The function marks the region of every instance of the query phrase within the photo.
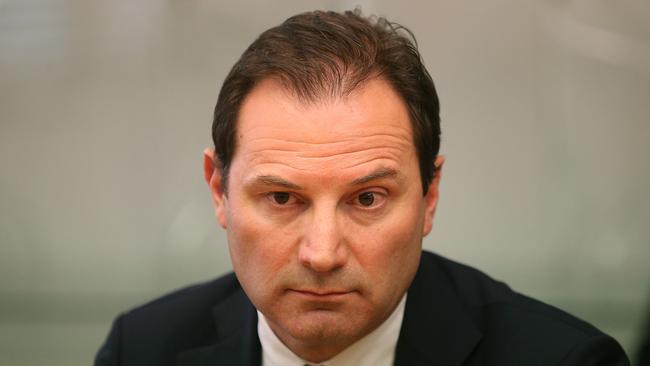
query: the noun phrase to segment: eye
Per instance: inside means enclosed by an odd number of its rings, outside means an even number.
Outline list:
[[[363,206],[367,207],[372,206],[375,200],[375,197],[373,192],[363,192],[365,193],[361,193],[358,197],[358,202]]]
[[[352,204],[359,206],[364,209],[370,209],[377,208],[383,204],[386,200],[386,196],[379,192],[370,191],[366,191],[359,194],[353,199]]]
[[[274,204],[278,205],[283,206],[295,203],[297,200],[291,193],[287,192],[283,192],[279,191],[280,192],[271,192],[267,194],[267,198],[271,200]]]
[[[284,205],[285,204],[289,201],[290,197],[289,193],[287,192],[273,192],[272,194],[272,198],[274,202],[280,205]]]

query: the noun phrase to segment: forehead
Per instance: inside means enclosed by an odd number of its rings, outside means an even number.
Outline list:
[[[344,138],[367,135],[368,128],[372,132],[387,130],[410,140],[412,135],[409,115],[405,105],[401,98],[388,83],[382,79],[376,78],[364,83],[347,96],[325,98],[315,101],[303,101],[288,90],[277,80],[269,78],[258,83],[243,101],[238,117],[237,130],[237,143],[246,143],[259,135],[280,133],[288,138],[298,137],[306,142],[317,142],[331,140],[339,140]]]
[[[257,84],[244,101],[240,110],[237,127],[236,150],[233,161],[242,160],[256,166],[275,163],[297,170],[323,169],[330,168],[339,169],[379,162],[396,165],[401,164],[401,160],[414,157],[410,118],[404,102],[389,84],[381,79],[371,79],[347,96],[327,99],[315,102],[304,102],[285,89],[280,82],[268,78]]]

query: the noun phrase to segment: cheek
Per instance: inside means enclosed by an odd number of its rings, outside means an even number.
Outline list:
[[[233,267],[242,285],[247,292],[258,293],[273,288],[273,280],[287,263],[291,261],[290,246],[286,244],[291,240],[284,231],[269,223],[254,210],[248,210],[240,206],[228,216],[228,243]]]
[[[373,225],[373,229],[358,230],[358,232],[364,231],[366,238],[361,238],[359,249],[355,256],[370,278],[381,285],[375,288],[383,288],[388,292],[383,295],[392,296],[393,292],[398,293],[404,290],[408,285],[418,267],[421,250],[422,236],[423,214],[421,210],[413,210],[411,205],[409,210],[405,209],[398,210],[381,221]]]
[[[414,199],[401,201],[397,206],[392,208],[389,214],[371,226],[371,234],[378,243],[374,246],[387,258],[390,259],[390,254],[394,254],[399,256],[401,252],[411,250],[414,245],[418,247],[421,242],[422,236],[421,232],[424,221],[424,209],[423,211],[421,200]]]

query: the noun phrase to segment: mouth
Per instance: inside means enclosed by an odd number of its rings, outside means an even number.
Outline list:
[[[297,295],[302,297],[320,300],[332,300],[339,299],[354,292],[353,291],[339,290],[315,289],[289,289],[289,293],[290,292]]]

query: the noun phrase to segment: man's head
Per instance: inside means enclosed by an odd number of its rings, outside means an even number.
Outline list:
[[[215,147],[215,161],[221,165],[225,189],[231,161],[236,150],[237,119],[243,100],[260,81],[269,78],[274,78],[299,99],[306,103],[346,96],[369,79],[382,78],[390,84],[406,104],[413,130],[413,140],[418,156],[423,194],[436,173],[433,162],[439,151],[440,137],[439,101],[433,82],[421,59],[412,35],[406,28],[381,18],[375,20],[362,17],[358,11],[341,14],[332,12],[312,12],[293,16],[280,25],[264,32],[246,50],[225,79],[215,108],[212,135]]]
[[[373,23],[353,13],[308,13],[294,17],[261,35],[248,49],[226,79],[217,104],[213,129],[216,152],[205,151],[205,176],[211,188],[218,221],[227,231],[232,264],[242,287],[255,306],[264,314],[274,332],[293,352],[310,361],[319,362],[329,359],[379,326],[393,310],[413,280],[419,261],[422,237],[430,232],[438,197],[440,157],[436,158],[439,143],[438,104],[433,85],[414,46],[392,25],[382,20]]]

